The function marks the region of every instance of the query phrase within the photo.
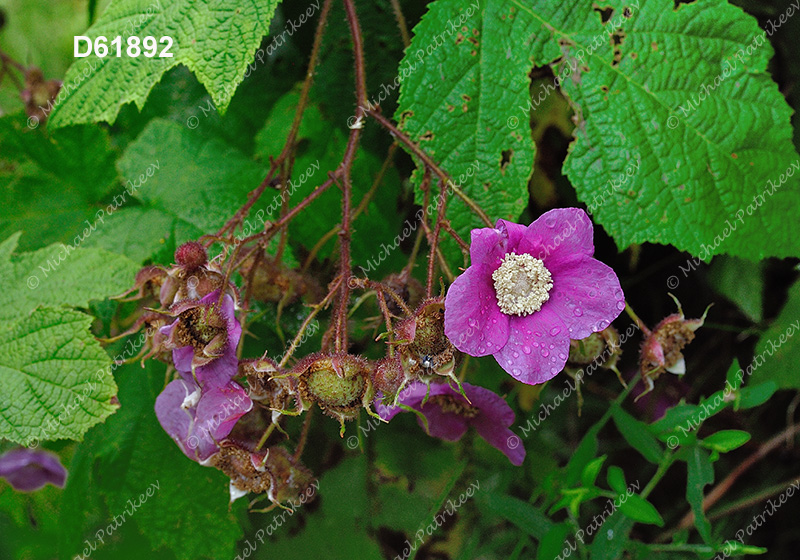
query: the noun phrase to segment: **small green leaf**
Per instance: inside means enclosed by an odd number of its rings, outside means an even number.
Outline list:
[[[695,429],[699,426],[697,417],[701,409],[698,405],[683,403],[667,410],[664,416],[650,425],[650,427],[655,433],[664,434],[672,432],[680,426],[684,427],[687,431]]]
[[[187,65],[211,94],[219,110],[224,111],[243,77],[244,73],[264,35],[268,34],[269,24],[279,1],[273,0],[258,3],[240,1],[232,3],[212,0],[118,0],[110,4],[85,35],[93,39],[103,36],[109,40],[122,35],[122,56],[116,57],[116,47],[108,46],[113,54],[101,58],[94,54],[74,62],[63,79],[64,85],[54,104],[55,108],[49,122],[53,128],[73,124],[101,121],[113,123],[122,105],[133,101],[140,110],[153,87],[167,70],[179,64]],[[156,57],[132,56],[127,53],[129,37],[141,37],[153,36],[158,42]],[[85,51],[87,44],[83,42],[80,49]],[[164,37],[170,37],[170,49]],[[174,56],[161,56],[169,52]]]
[[[617,405],[614,405],[612,412],[612,417],[618,429],[630,446],[637,450],[643,457],[652,463],[658,464],[662,457],[664,452],[663,448],[655,437],[649,430],[647,425],[633,417]]]
[[[606,520],[596,534],[590,548],[590,553],[592,560],[617,560],[623,557],[623,552],[628,545],[629,541],[629,533],[635,522],[634,520],[624,515],[620,512],[613,512]]]
[[[649,502],[637,494],[626,496],[625,500],[620,502],[619,509],[623,514],[638,522],[656,525],[660,527],[664,526],[664,520],[655,507]]]
[[[707,437],[701,441],[702,445],[716,451],[724,453],[735,449],[743,445],[751,439],[751,435],[745,431],[735,430],[722,430]]]
[[[536,560],[552,560],[561,554],[565,547],[565,543],[572,529],[567,523],[560,523],[554,525],[545,535],[540,541],[537,553]]]
[[[594,486],[597,478],[607,456],[603,455],[593,460],[587,464],[582,473],[581,478],[583,486],[588,488]]]
[[[594,458],[597,453],[599,446],[597,435],[599,431],[596,425],[587,432],[573,453],[567,466],[566,476],[564,482],[564,486],[572,486],[577,484],[585,468]]]
[[[706,517],[703,509],[704,487],[714,482],[714,472],[712,463],[707,452],[699,447],[695,446],[688,451],[687,466],[688,471],[686,497],[694,514],[695,520],[695,525],[704,541],[709,545],[712,541],[710,523]]]
[[[730,557],[734,557],[738,555],[758,555],[766,553],[769,549],[750,545],[744,545],[738,541],[733,540],[729,540],[717,548],[717,552],[723,552],[726,558]]]
[[[739,398],[736,404],[736,409],[744,409],[753,408],[765,403],[771,398],[778,389],[778,385],[772,380],[749,387],[744,387],[739,392]]]
[[[102,421],[116,410],[117,406],[110,401],[117,391],[111,372],[111,360],[89,332],[92,319],[87,315],[71,310],[39,307],[29,316],[13,324],[0,341],[0,437],[27,445],[34,445],[41,441],[64,439],[80,440],[90,427]]]
[[[626,484],[624,473],[621,468],[614,466],[609,466],[607,473],[607,481],[611,489],[618,494],[622,494],[626,492],[627,488],[627,482]]]
[[[508,520],[524,532],[538,540],[542,540],[556,525],[543,513],[532,505],[517,498],[510,496],[492,493],[487,497],[486,504],[490,510]]]

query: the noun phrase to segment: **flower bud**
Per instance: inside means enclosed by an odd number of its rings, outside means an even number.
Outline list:
[[[192,272],[207,264],[208,260],[208,255],[204,246],[197,242],[191,241],[183,244],[177,248],[174,256],[176,264],[182,267],[187,272]]]

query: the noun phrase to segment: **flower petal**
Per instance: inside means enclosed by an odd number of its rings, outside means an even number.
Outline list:
[[[480,386],[476,386],[465,382],[462,384],[465,393],[471,403],[471,405],[481,410],[481,414],[493,423],[505,427],[511,426],[514,422],[515,416],[513,411],[507,403],[504,398],[490,390]]]
[[[60,462],[59,457],[47,451],[19,448],[11,450],[0,456],[0,476],[6,479],[16,491],[29,492],[40,489],[48,483],[63,488],[67,477],[67,471]]]
[[[448,441],[457,441],[466,433],[468,426],[467,420],[463,417],[451,412],[443,412],[441,408],[434,403],[426,402],[425,406],[421,410],[428,422],[429,436],[436,437]],[[418,418],[419,425],[424,428],[422,420]]]
[[[588,216],[583,210],[576,208],[559,208],[544,213],[528,227],[518,247],[517,253],[527,253],[544,261],[546,267],[552,274],[562,261],[570,260],[578,256],[590,257],[594,254],[593,233],[593,226]]]
[[[238,383],[230,382],[225,387],[216,387],[204,392],[197,406],[196,419],[194,430],[194,435],[201,440],[205,439],[213,443],[214,440],[218,441],[228,436],[236,423],[241,417],[252,409],[253,405],[252,401],[245,390]]]
[[[189,458],[196,459],[195,454],[191,453],[187,442],[194,422],[194,409],[184,409],[182,405],[198,388],[194,382],[179,379],[170,382],[156,399],[155,408],[156,415],[162,427],[178,445]]]
[[[499,265],[503,257],[508,251],[509,240],[507,231],[501,229],[491,228],[480,228],[471,230],[470,257],[471,267],[486,265],[492,273]]]
[[[498,306],[490,269],[486,266],[480,265],[470,267],[454,281],[447,293],[445,301],[445,334],[457,349],[473,356],[485,356],[493,353],[504,346],[509,336],[509,317],[501,312]]]
[[[491,445],[506,455],[513,465],[520,466],[524,460],[526,455],[526,451],[519,437],[508,428],[499,426],[486,417],[480,416],[473,421],[472,423],[479,435]]]
[[[545,307],[550,308],[558,314],[568,329],[569,337],[573,339],[581,339],[606,328],[625,309],[625,298],[617,277],[612,269],[596,259],[584,257],[567,264],[553,275],[553,287],[550,293],[550,298]]]
[[[502,368],[516,379],[527,384],[539,384],[551,379],[564,368],[569,353],[569,338],[567,328],[552,306],[547,304],[539,311],[524,317],[512,317],[510,323],[510,333],[508,341],[502,349],[493,355]]]

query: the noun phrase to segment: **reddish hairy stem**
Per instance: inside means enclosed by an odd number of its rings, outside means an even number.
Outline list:
[[[351,212],[352,183],[351,178],[351,172],[355,154],[361,135],[361,127],[352,127],[341,168],[342,172],[342,226],[339,234],[340,238],[340,275],[341,279],[339,300],[337,309],[334,345],[337,352],[347,351],[347,314],[350,292],[349,278],[352,276],[350,246],[352,217]],[[356,122],[360,122],[364,115],[364,108],[367,104],[366,87],[363,52],[363,42],[357,14],[352,0],[343,0],[352,39],[355,64],[356,109],[355,114]]]
[[[308,100],[308,96],[313,80],[314,69],[317,63],[321,43],[331,6],[333,0],[325,0],[322,8],[315,35],[309,62],[308,70],[290,131],[281,153],[271,164],[271,168],[262,183],[248,195],[248,200],[221,229],[216,235],[220,236],[229,231],[233,231],[263,193],[272,180],[276,171],[293,150],[295,141],[306,105]]]
[[[438,203],[436,223],[434,228],[430,256],[429,254],[428,273],[426,287],[426,297],[431,298],[433,284],[435,264],[435,260],[438,248],[439,238],[446,206],[446,190],[442,188],[440,183],[440,195]]]
[[[455,184],[452,180],[434,161],[430,156],[426,153],[408,136],[404,133],[388,119],[379,112],[373,109],[367,109],[365,113],[374,119],[391,133],[393,137],[404,145],[429,168],[436,174],[445,186],[449,188],[489,227],[494,227],[494,225],[484,211]]]

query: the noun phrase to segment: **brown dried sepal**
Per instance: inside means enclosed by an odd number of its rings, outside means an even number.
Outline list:
[[[262,358],[251,360],[242,360],[239,365],[239,373],[246,377],[250,391],[250,396],[255,400],[263,403],[270,408],[277,410],[287,410],[291,407],[297,392],[297,379],[292,376],[287,376],[280,370],[275,362],[267,358]]]
[[[250,452],[230,442],[224,441],[221,445],[220,450],[208,460],[210,465],[220,470],[231,479],[231,484],[240,490],[257,493],[267,492],[272,484],[272,475],[266,470],[261,471],[257,470],[252,461]]]
[[[421,303],[412,317],[401,322],[396,330],[397,349],[407,380],[417,379],[428,381],[435,375],[453,377],[456,359],[455,348],[444,333],[444,298],[429,298]]]

